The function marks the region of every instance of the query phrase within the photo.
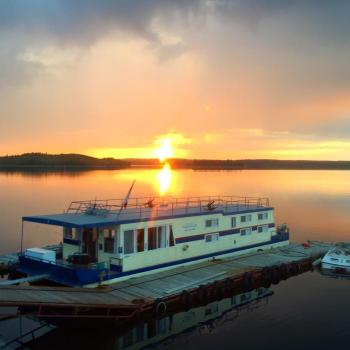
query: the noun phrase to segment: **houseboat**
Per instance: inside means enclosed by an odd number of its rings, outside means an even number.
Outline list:
[[[64,285],[94,287],[100,284],[108,284],[134,277],[186,265],[284,246],[289,244],[289,231],[286,225],[276,226],[274,218],[274,209],[267,198],[219,196],[215,197],[177,198],[132,198],[116,200],[96,200],[72,202],[66,211],[60,214],[33,216],[24,216],[21,223],[32,222],[63,227],[62,254],[48,250],[35,248],[23,250],[20,256],[19,271],[30,276],[46,275],[48,280]]]

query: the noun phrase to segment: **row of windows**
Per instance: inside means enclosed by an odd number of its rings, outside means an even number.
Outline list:
[[[252,214],[248,214],[246,215],[242,215],[238,217],[232,217],[231,220],[231,227],[236,227],[238,219],[240,220],[240,223],[247,223],[252,221],[253,217],[253,215]],[[259,213],[258,216],[258,220],[267,220],[268,218],[269,213],[267,212],[263,212],[265,213]]]
[[[214,233],[210,234],[206,234],[205,237],[205,242],[211,242],[218,241],[219,239],[219,233]],[[240,229],[240,235],[243,236],[247,235],[251,235],[253,231],[252,228],[253,227],[247,227],[249,228]],[[257,226],[257,232],[259,233],[268,232],[268,225],[260,225],[262,226]]]
[[[147,229],[142,229],[130,230],[124,231],[124,253],[129,254],[138,252],[142,252],[146,250],[152,250],[156,249],[169,247],[174,246],[174,238],[172,228],[172,226],[169,226],[169,235],[167,235],[167,226],[160,226],[156,227],[151,227]]]
[[[249,227],[240,230],[240,234],[241,236],[250,235],[252,234],[252,229],[253,228]],[[257,226],[257,232],[260,233],[268,232],[268,225],[263,225],[261,226]]]
[[[263,212],[265,213],[258,213],[258,220],[266,220],[268,219],[268,215],[269,213],[267,212]]]
[[[137,252],[142,252],[146,250],[152,250],[160,248],[164,248],[168,246],[174,246],[174,238],[171,225],[170,228],[169,239],[167,239],[167,226],[160,226],[158,227],[151,227],[147,229],[143,229],[129,230],[124,231],[124,238],[123,245],[125,254],[129,254]],[[111,229],[104,229],[104,252],[109,253],[114,253],[115,237],[115,230]]]
[[[237,225],[237,220],[239,219],[241,224],[242,223],[247,223],[251,222],[253,218],[253,214],[245,214],[247,215],[242,215],[238,217],[234,216],[235,217],[231,217],[231,227],[236,227]],[[207,219],[205,222],[205,227],[208,228],[215,227],[219,226],[219,220],[220,219],[217,218],[213,219]],[[270,217],[268,212],[264,212],[262,213],[258,213],[258,220],[266,220]]]

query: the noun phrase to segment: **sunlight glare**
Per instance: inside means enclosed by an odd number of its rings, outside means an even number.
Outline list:
[[[172,174],[171,169],[168,163],[165,163],[161,171],[158,173],[157,178],[157,179],[159,183],[159,191],[161,196],[163,196],[169,190],[172,180]]]
[[[161,140],[161,145],[155,152],[156,155],[159,159],[161,163],[164,163],[165,160],[172,157],[174,152],[173,153],[173,149],[171,141],[169,138],[165,138]],[[163,170],[165,168],[164,166]]]

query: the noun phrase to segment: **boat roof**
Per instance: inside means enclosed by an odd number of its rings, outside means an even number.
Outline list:
[[[25,216],[21,219],[25,221],[59,226],[76,228],[89,227],[106,227],[120,224],[169,219],[194,216],[216,214],[228,215],[270,210],[272,209],[267,198],[239,197],[193,197],[191,198],[171,198],[171,200],[152,198],[133,199],[115,204],[119,200],[87,201],[72,202],[66,212],[61,214],[42,215],[34,216]]]

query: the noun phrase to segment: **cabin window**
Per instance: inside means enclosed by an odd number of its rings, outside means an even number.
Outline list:
[[[151,250],[159,248],[164,248],[167,246],[166,235],[166,226],[160,226],[158,227],[148,228],[148,250]]]
[[[231,226],[232,228],[236,227],[236,217],[232,217],[231,220]]]
[[[219,225],[219,221],[216,217],[216,219],[209,219],[205,221],[205,226],[208,227],[215,227]]]
[[[209,242],[218,241],[219,237],[219,234],[217,233],[213,234],[209,234],[205,235],[205,242]]]
[[[240,221],[243,223],[244,222],[251,222],[252,220],[252,216],[250,213],[249,215],[245,215],[240,217]]]
[[[144,250],[144,229],[138,229],[136,230],[137,240],[137,252],[143,252]]]
[[[258,216],[258,220],[267,220],[268,218],[268,212],[263,212],[265,213],[259,213]]]
[[[247,235],[251,235],[252,231],[252,228],[244,228],[246,229],[241,229],[240,231],[240,235],[243,236]]]
[[[127,254],[134,253],[134,230],[126,230],[128,231],[124,231],[124,253]]]
[[[64,233],[64,238],[72,239],[76,240],[77,238],[77,230],[74,228],[65,228]]]
[[[115,230],[111,229],[105,229],[103,230],[104,236],[104,252],[109,253],[114,253],[114,248],[115,234]]]
[[[263,226],[259,226],[257,227],[258,233],[268,232],[268,225],[261,225]]]
[[[156,232],[156,228],[154,227],[150,227],[152,228],[148,228],[148,250],[151,250],[156,249],[157,244],[156,243],[156,237],[157,239]]]
[[[175,244],[173,232],[171,224],[169,227],[170,228],[169,241],[169,246],[174,246]]]
[[[166,246],[166,231],[165,226],[161,226],[157,228],[157,248],[165,248]]]

